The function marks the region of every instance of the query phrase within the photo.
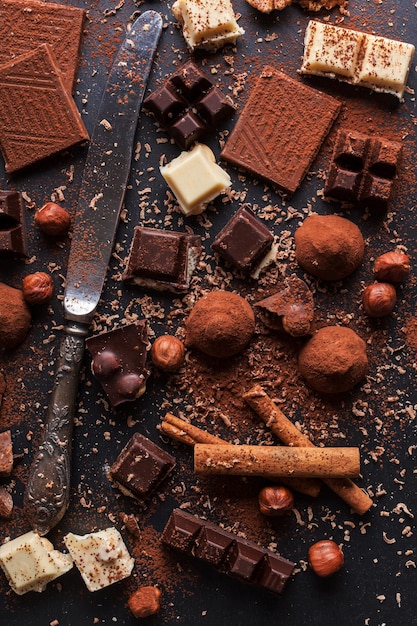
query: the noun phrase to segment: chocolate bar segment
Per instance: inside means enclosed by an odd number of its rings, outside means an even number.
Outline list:
[[[165,527],[160,540],[167,545],[180,551],[191,554],[193,551],[200,533],[203,527],[203,521],[188,513],[180,509],[175,509],[172,513]]]
[[[0,0],[0,65],[5,64],[22,54],[26,54],[32,51],[42,44],[50,44],[67,92],[72,93],[75,83],[79,59],[79,53],[85,15],[85,11],[77,7],[48,2],[41,2],[37,0]]]
[[[19,192],[11,191],[0,191],[0,256],[8,256],[27,257],[27,238],[25,221],[24,221],[22,196]]]
[[[125,402],[134,400],[142,395],[146,389],[146,382],[150,372],[146,366],[148,341],[146,321],[139,321],[119,328],[90,337],[86,341],[86,347],[92,357],[91,369],[93,374],[100,382],[112,406],[116,407]]]
[[[192,274],[200,257],[202,249],[200,237],[192,234],[148,228],[137,226],[134,230],[134,234],[126,268],[122,277],[123,281],[138,286],[181,293],[188,290]]]
[[[235,267],[244,272],[252,272],[262,260],[272,247],[274,240],[273,235],[263,223],[253,212],[247,204],[241,206],[236,213],[215,238],[211,247],[217,253]]]
[[[201,141],[211,132],[215,131],[223,121],[229,117],[234,111],[234,107],[224,95],[199,69],[193,62],[188,62],[174,74],[156,91],[144,100],[144,109],[152,113],[159,124],[163,126],[180,147],[184,150],[188,149],[193,143]]]
[[[89,137],[74,101],[65,89],[51,47],[46,43],[26,55],[22,55],[0,68],[0,146],[5,162],[6,171],[12,173],[86,141]]]
[[[400,163],[402,147],[400,142],[389,141],[381,137],[373,137],[343,130],[338,133],[324,190],[324,198],[331,199],[350,204],[360,204],[374,211],[382,212],[387,210],[392,194]]]
[[[271,67],[265,67],[261,73],[233,130],[221,154],[225,160],[266,180],[286,194],[294,193],[307,173],[341,108],[341,103],[335,99],[290,78],[283,73]]]
[[[276,593],[281,593],[284,589],[294,570],[295,564],[277,554],[265,549],[253,542],[245,539],[207,521],[198,518],[180,509],[175,509],[172,513],[161,536],[161,541],[168,546],[189,555],[201,559],[214,566],[219,571],[249,583],[254,584]]]
[[[140,501],[146,500],[158,487],[175,466],[175,459],[149,439],[139,433],[135,433],[120,453],[118,457],[111,467],[109,473],[111,480],[115,482],[123,493]]]

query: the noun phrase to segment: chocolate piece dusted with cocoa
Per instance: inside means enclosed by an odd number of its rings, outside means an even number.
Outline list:
[[[126,267],[122,277],[123,281],[138,286],[177,293],[182,293],[188,290],[192,274],[199,260],[202,249],[200,236],[191,234],[136,226]]]
[[[175,466],[175,459],[152,441],[139,433],[135,433],[120,453],[110,469],[109,476],[117,485],[123,493],[140,501],[146,500],[158,487]]]
[[[288,77],[283,73],[271,67],[265,67],[261,73],[236,124],[221,154],[224,159],[268,181],[286,194],[293,194],[299,186],[307,173],[341,108],[341,103],[331,97]]]
[[[0,38],[2,43],[0,49],[0,64],[4,64],[22,54],[26,54],[45,42],[51,46],[67,92],[71,93],[74,87],[79,59],[79,52],[85,15],[85,10],[72,6],[63,6],[62,4],[41,2],[37,0],[0,0]]]
[[[374,211],[382,212],[387,210],[393,190],[401,157],[402,146],[400,142],[389,141],[382,137],[373,137],[360,134],[350,131],[340,131],[337,137],[324,190],[325,198],[332,199],[349,204],[360,204]]]
[[[232,265],[238,269],[246,273],[254,271],[271,249],[274,241],[274,236],[259,218],[254,213],[248,204],[243,204],[235,214],[217,235],[212,244],[212,249]]]
[[[0,256],[14,256],[23,258],[27,256],[27,237],[26,228],[23,211],[23,203],[21,193],[13,191],[4,191],[0,190]]]
[[[314,305],[313,296],[307,284],[295,275],[293,275],[285,279],[282,289],[270,296],[253,305],[259,309],[261,319],[266,326],[274,330],[282,330],[295,337],[299,337],[309,334],[314,317]]]
[[[100,382],[112,406],[116,407],[125,402],[134,400],[143,395],[146,389],[146,382],[150,372],[146,365],[148,340],[147,339],[147,327],[145,321],[138,321],[131,324],[91,337],[86,340],[86,346],[92,357],[91,369],[93,374]]]
[[[174,509],[166,525],[161,538],[162,542],[168,546],[186,554],[199,558],[209,563],[225,574],[235,577],[245,582],[257,585],[275,593],[281,593],[284,589],[294,570],[295,564],[279,555],[235,534],[207,521],[198,518],[180,509]]]
[[[88,140],[89,136],[74,101],[65,88],[51,48],[48,44],[43,44],[34,50],[0,67],[0,146],[5,162],[6,171],[12,173]],[[20,114],[24,105],[25,115]]]
[[[174,74],[156,91],[146,98],[143,105],[167,131],[184,151],[194,143],[201,141],[210,133],[215,131],[224,120],[231,116],[234,111],[234,107],[229,100],[200,70],[194,63],[190,61]]]
[[[12,445],[11,432],[12,431],[8,430],[0,433],[0,477],[7,477],[11,474],[13,467],[13,454]]]
[[[24,298],[22,290],[14,288],[10,286],[0,282],[0,346],[7,350],[11,350],[19,346],[25,339],[29,330],[31,322],[31,314],[30,309]]]

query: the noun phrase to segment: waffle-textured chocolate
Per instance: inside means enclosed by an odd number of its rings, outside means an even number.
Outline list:
[[[23,203],[21,193],[13,191],[0,191],[0,257],[6,256],[27,257],[27,240],[26,229],[23,212]]]
[[[398,171],[402,147],[400,142],[389,141],[382,137],[372,137],[349,131],[340,131],[336,139],[335,146],[324,190],[324,198],[331,199],[350,204],[360,204],[374,211],[382,212],[387,210]]]
[[[250,208],[248,204],[243,204],[235,214],[218,234],[215,238],[211,246],[214,251],[236,268],[244,272],[249,272],[253,271],[271,249],[274,241],[273,235],[261,220],[260,221]]]
[[[279,555],[264,548],[251,541],[238,536],[215,525],[199,518],[181,509],[174,509],[163,531],[161,539],[164,544],[189,555],[194,556],[216,567],[219,571],[244,581],[264,588],[275,593],[281,593],[284,589],[294,570],[295,564]]]
[[[201,141],[211,132],[215,131],[223,120],[228,118],[234,111],[234,107],[226,97],[199,69],[193,62],[188,62],[167,80],[160,88],[145,99],[144,104],[144,109],[152,113],[159,124],[163,126],[180,147],[184,150],[188,149],[194,142]]]

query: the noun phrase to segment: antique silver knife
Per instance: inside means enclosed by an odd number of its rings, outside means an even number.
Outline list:
[[[64,299],[64,314],[67,321],[64,335],[60,348],[55,382],[46,419],[44,438],[33,460],[24,499],[25,512],[34,530],[43,536],[61,520],[68,506],[70,494],[71,453],[73,425],[79,376],[87,333],[100,298],[112,250],[131,165],[134,138],[138,117],[153,59],[162,30],[162,18],[156,11],[146,11],[134,22],[119,51],[112,67],[102,100],[87,156],[78,203],[69,258]]]

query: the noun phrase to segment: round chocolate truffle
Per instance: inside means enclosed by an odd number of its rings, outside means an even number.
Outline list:
[[[255,328],[255,318],[253,310],[249,304],[243,297],[231,292],[218,290],[210,293],[202,297],[194,306],[186,322],[186,346],[196,348],[210,356],[224,358],[232,356],[242,351],[253,336]]]
[[[29,330],[31,322],[31,312],[23,296],[23,292],[19,289],[13,288],[3,283],[0,283],[0,345],[7,350],[14,349],[23,342]]]
[[[320,329],[304,346],[299,353],[298,362],[299,371],[311,388],[319,392],[329,394],[346,392],[351,389],[365,377],[368,369],[368,360],[366,350],[366,344],[351,328],[336,326],[328,326]]]
[[[348,219],[334,215],[318,215],[314,214],[306,218],[304,222],[295,232],[295,255],[298,263],[307,273],[324,280],[341,280],[355,271],[362,262],[364,254],[364,239],[358,227]]]

